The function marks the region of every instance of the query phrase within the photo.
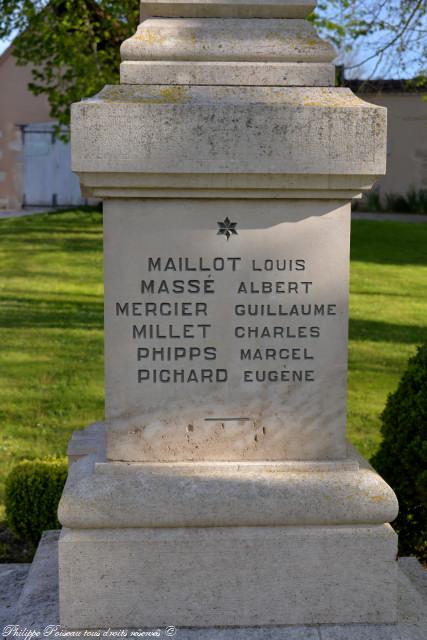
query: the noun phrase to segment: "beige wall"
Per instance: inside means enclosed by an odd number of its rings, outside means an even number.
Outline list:
[[[421,93],[378,93],[376,94],[358,94],[363,100],[387,107],[388,111],[388,142],[387,175],[379,180],[377,185],[382,194],[389,193],[396,193],[405,195],[410,188],[427,190],[427,102]]]
[[[53,121],[49,114],[49,105],[45,96],[35,96],[26,88],[31,80],[31,71],[29,67],[17,67],[10,46],[0,58],[0,208],[15,208],[21,206],[22,198],[22,143],[19,125]]]

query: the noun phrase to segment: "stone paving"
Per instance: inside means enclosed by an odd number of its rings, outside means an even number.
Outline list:
[[[16,607],[30,568],[30,564],[21,564],[16,563],[12,564],[0,564],[0,631],[9,620],[13,620],[16,615]]]

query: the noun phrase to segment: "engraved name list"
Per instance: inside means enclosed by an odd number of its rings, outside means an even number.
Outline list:
[[[237,370],[240,377],[239,384],[248,385],[255,383],[308,383],[316,381],[316,358],[312,346],[321,336],[326,323],[331,323],[338,314],[337,304],[332,300],[319,301],[309,262],[306,258],[252,258],[233,256],[221,257],[146,257],[146,272],[139,277],[134,299],[115,299],[114,314],[125,326],[126,338],[134,343],[135,375],[138,384],[226,384],[230,377],[228,361],[233,361],[233,371]],[[218,320],[219,296],[221,300],[221,331],[214,325]]]

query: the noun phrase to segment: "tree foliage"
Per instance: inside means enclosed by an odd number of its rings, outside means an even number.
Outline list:
[[[120,44],[134,32],[138,23],[139,5],[138,0],[52,0],[47,4],[39,1],[21,0],[0,0],[0,37],[6,37],[15,29],[20,33],[14,42],[14,55],[19,65],[31,64],[33,79],[29,87],[34,94],[47,94],[51,109],[50,115],[61,125],[69,125],[69,107],[71,103],[96,93],[106,84],[118,82],[120,58]]]
[[[407,368],[395,392],[389,395],[386,405],[381,417],[383,440],[377,454],[372,458],[372,463],[378,471],[392,487],[395,491],[399,501],[399,515],[394,524],[399,534],[399,550],[402,555],[414,554],[427,562],[427,343],[418,349],[416,355],[409,360]]]
[[[14,42],[14,55],[20,65],[33,64],[33,78],[30,88],[35,94],[47,94],[51,108],[51,116],[63,126],[69,123],[69,105],[85,96],[92,96],[105,84],[118,82],[120,43],[134,33],[139,20],[139,0],[9,0],[0,0],[0,39],[9,37],[16,32],[20,34]],[[312,18],[322,34],[337,47],[341,59],[357,76],[362,71],[371,76],[381,72],[386,75],[393,66],[401,71],[410,68],[421,74],[425,71],[427,32],[426,20],[427,0],[319,0],[317,9]]]
[[[425,77],[427,66],[427,0],[319,0],[314,19],[321,34],[335,45],[339,54],[339,60],[347,68],[347,76],[358,77]]]

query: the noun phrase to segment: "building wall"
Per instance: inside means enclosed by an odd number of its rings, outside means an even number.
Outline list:
[[[382,194],[391,193],[405,195],[411,188],[427,190],[427,102],[421,93],[386,93],[359,94],[360,99],[388,108],[388,139],[387,172],[386,176],[380,179],[376,186]]]
[[[22,153],[22,137],[19,125],[53,121],[49,114],[49,105],[46,96],[35,96],[28,90],[28,83],[32,81],[31,70],[28,66],[18,67],[9,47],[0,58],[0,199],[0,208],[17,208],[21,207],[23,190],[22,179],[23,174],[22,167],[23,160]]]

